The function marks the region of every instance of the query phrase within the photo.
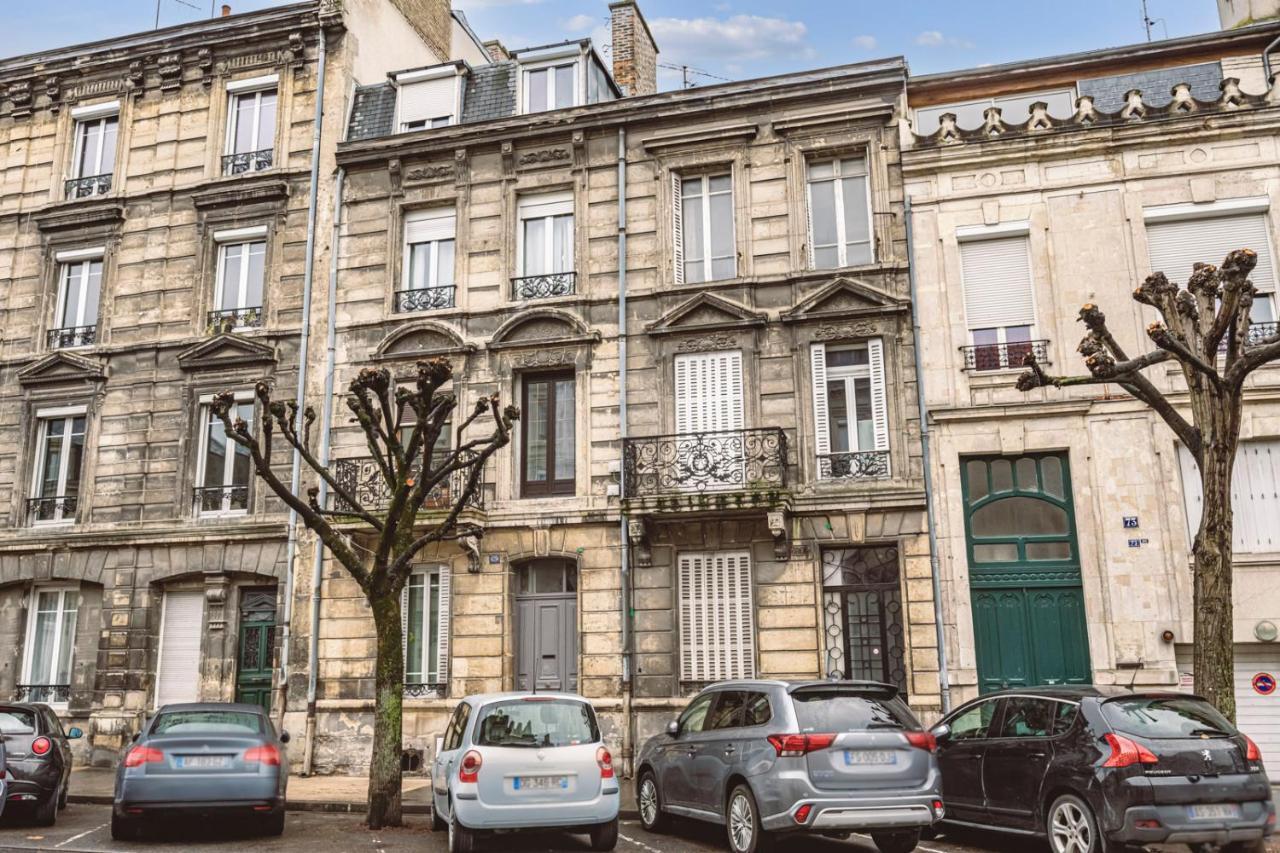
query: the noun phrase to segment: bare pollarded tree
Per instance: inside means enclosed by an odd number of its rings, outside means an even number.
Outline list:
[[[1024,358],[1027,369],[1018,379],[1019,390],[1113,383],[1157,412],[1196,461],[1201,477],[1203,513],[1194,541],[1194,669],[1197,690],[1232,720],[1236,716],[1233,677],[1232,564],[1233,518],[1231,502],[1232,470],[1239,443],[1245,382],[1251,373],[1269,362],[1280,360],[1280,337],[1275,326],[1251,326],[1251,313],[1256,291],[1248,276],[1258,262],[1255,251],[1244,249],[1229,252],[1220,267],[1198,262],[1184,289],[1169,281],[1161,271],[1151,275],[1132,293],[1135,301],[1154,307],[1163,319],[1147,327],[1147,334],[1157,349],[1131,357],[1108,329],[1104,313],[1094,304],[1083,305],[1078,316],[1089,330],[1078,347],[1089,375],[1049,376],[1031,353]],[[1171,360],[1180,367],[1188,391],[1186,401],[1172,400],[1145,376],[1143,370]],[[1190,409],[1190,421],[1182,410]]]
[[[510,441],[512,427],[520,414],[514,406],[500,407],[497,395],[479,399],[457,428],[451,449],[436,452],[436,444],[449,425],[458,402],[453,394],[440,390],[453,378],[452,367],[446,358],[417,362],[413,384],[399,387],[387,368],[364,368],[349,385],[346,403],[365,436],[386,500],[377,506],[363,506],[358,496],[315,456],[310,439],[316,413],[294,401],[273,401],[269,385],[260,381],[254,389],[263,413],[257,432],[235,413],[235,394],[226,391],[216,396],[211,407],[232,441],[247,449],[258,477],[294,511],[359,585],[371,609],[376,631],[375,718],[368,796],[367,824],[373,829],[401,824],[402,705],[404,673],[400,600],[415,557],[428,545],[479,533],[475,527],[458,520],[479,489],[486,460]],[[310,485],[303,500],[271,469],[272,443],[277,432],[336,498],[333,508],[320,505],[318,484]],[[492,421],[492,429],[479,438],[463,440],[470,427],[482,418]],[[418,517],[425,506],[439,512],[424,519]]]

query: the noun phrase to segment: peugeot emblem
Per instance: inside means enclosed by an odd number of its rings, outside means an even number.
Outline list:
[[[1200,751],[1203,758],[1206,763],[1212,763],[1212,754],[1209,749],[1205,749]]]

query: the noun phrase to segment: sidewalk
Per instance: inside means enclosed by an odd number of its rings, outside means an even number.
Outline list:
[[[291,811],[309,811],[362,813],[366,810],[368,778],[360,776],[290,776],[287,789],[287,809]],[[75,767],[72,772],[68,800],[73,803],[111,805],[115,774],[113,769],[96,767]],[[430,810],[430,782],[426,777],[406,776],[403,781],[403,814],[428,814]],[[620,779],[621,817],[633,820],[636,816],[632,782]]]

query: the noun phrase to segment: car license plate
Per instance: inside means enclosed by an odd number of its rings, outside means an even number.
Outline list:
[[[221,769],[229,766],[230,760],[228,756],[207,756],[201,755],[199,756],[175,756],[175,764],[182,769]]]
[[[889,750],[844,750],[845,764],[849,766],[880,765],[891,765],[896,764],[897,755],[895,751]]]
[[[1232,804],[1212,804],[1210,805],[1194,805],[1189,807],[1189,814],[1191,819],[1230,819],[1239,817],[1239,806]]]
[[[531,776],[519,777],[513,777],[513,789],[518,790],[540,791],[560,789],[568,789],[568,776]]]

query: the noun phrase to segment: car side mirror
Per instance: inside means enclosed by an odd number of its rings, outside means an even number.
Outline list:
[[[674,737],[678,736],[680,732],[680,726],[678,720],[670,720],[666,727],[666,733],[671,736]]]
[[[947,740],[951,734],[951,727],[947,724],[943,723],[934,727],[931,731],[937,742],[941,743]]]
[[[130,738],[131,742],[135,742],[139,740],[140,734],[139,732],[134,732]]]
[[[81,729],[77,727],[72,727],[67,733],[68,739],[78,739],[82,737],[83,733]]]
[[[291,738],[290,734],[286,731],[282,731],[279,737],[280,742],[286,744],[290,742]]]

